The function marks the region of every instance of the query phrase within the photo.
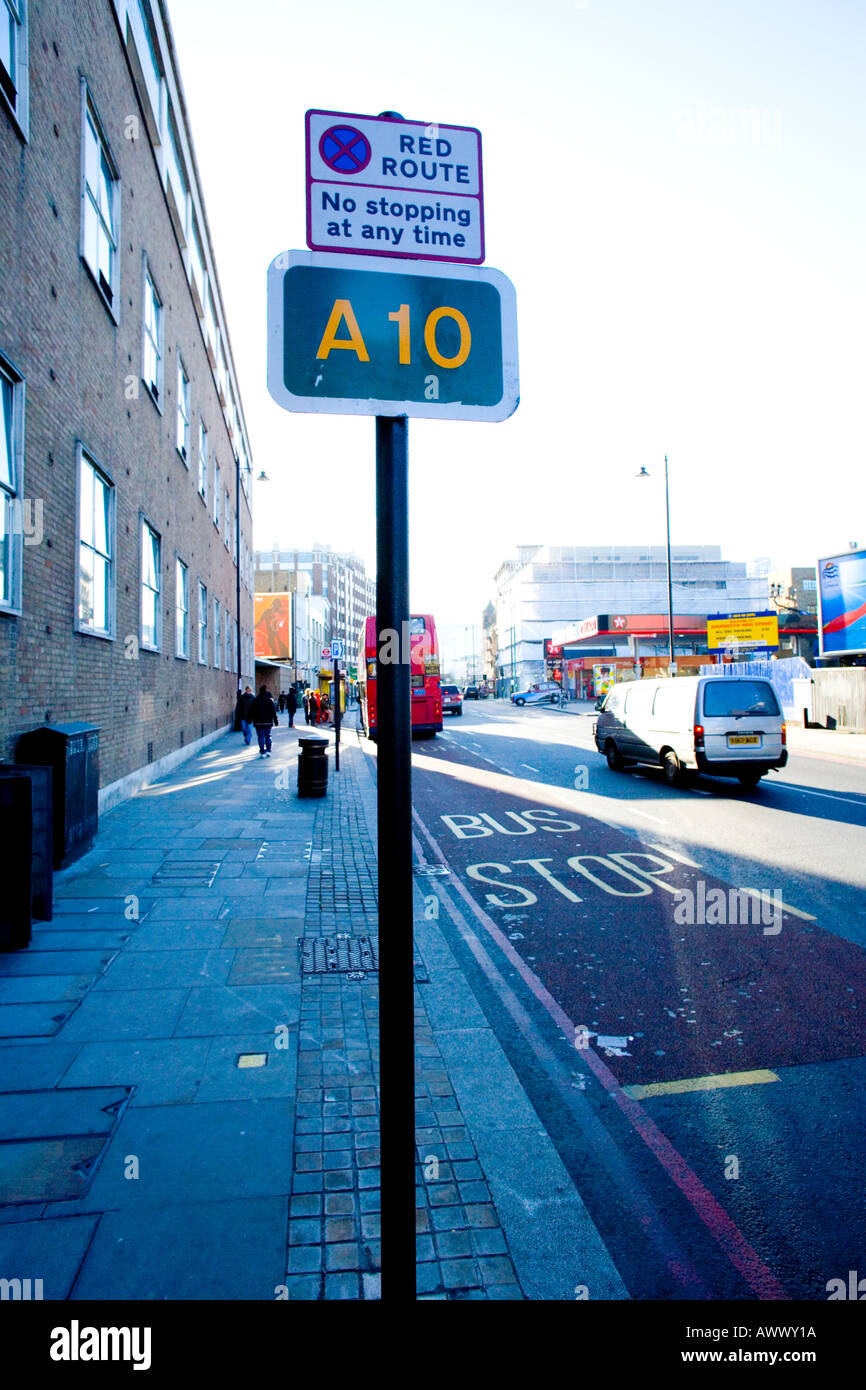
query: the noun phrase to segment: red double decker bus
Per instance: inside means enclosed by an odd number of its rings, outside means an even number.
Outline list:
[[[375,740],[377,733],[377,662],[381,653],[382,659],[405,660],[408,654],[410,669],[412,735],[432,737],[443,729],[439,653],[435,623],[431,615],[411,615],[399,637],[394,633],[377,645],[376,617],[367,617],[363,626],[358,651],[357,667],[360,692],[361,722],[368,737]]]

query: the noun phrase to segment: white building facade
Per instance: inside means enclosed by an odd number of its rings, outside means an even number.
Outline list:
[[[666,546],[594,546],[523,546],[495,574],[495,636],[497,688],[502,691],[539,679],[544,671],[543,640],[558,630],[600,613],[666,613],[668,608]],[[675,614],[731,613],[766,607],[766,579],[748,577],[745,563],[723,560],[720,546],[679,546],[671,546],[673,605]]]

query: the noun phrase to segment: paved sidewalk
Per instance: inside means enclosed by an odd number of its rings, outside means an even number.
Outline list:
[[[42,1279],[45,1299],[376,1299],[380,1294],[375,796],[372,776],[349,719],[337,776],[329,753],[329,792],[320,802],[296,796],[297,737],[310,730],[278,728],[269,760],[230,734],[104,817],[92,852],[55,877],[55,919],[35,925],[30,950],[0,956],[0,1135],[0,1278]],[[485,1174],[419,989],[417,993],[418,1293],[429,1299],[521,1299],[523,1294]],[[416,978],[427,976],[419,955]]]

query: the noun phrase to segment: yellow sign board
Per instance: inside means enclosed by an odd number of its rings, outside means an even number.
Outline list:
[[[718,651],[733,647],[743,647],[777,649],[779,644],[778,627],[778,615],[774,612],[755,612],[725,615],[714,615],[707,618],[707,643],[709,651]]]

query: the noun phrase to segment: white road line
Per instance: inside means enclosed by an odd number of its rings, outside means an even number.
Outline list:
[[[808,795],[845,802],[859,806],[861,809],[866,810],[866,801],[853,799],[843,796],[815,791],[810,789],[796,788],[788,786],[784,783],[778,783],[775,785],[800,795]]]
[[[813,915],[805,912],[780,901],[779,905],[784,913],[790,914],[807,921],[815,921],[818,919]],[[763,890],[756,890],[748,888],[744,888],[740,890],[748,895],[756,898],[772,906],[774,905],[774,901],[770,894]]]
[[[540,774],[540,770],[537,768],[524,762],[520,765],[527,769]]]

